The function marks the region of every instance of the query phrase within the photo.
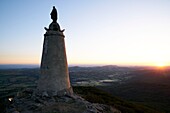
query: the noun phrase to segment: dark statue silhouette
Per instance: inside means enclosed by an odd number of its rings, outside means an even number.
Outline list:
[[[52,18],[54,24],[55,23],[57,22],[57,11],[54,5],[53,8],[53,9],[50,15],[51,15],[51,20]]]
[[[57,11],[54,5],[53,8],[50,14],[51,16],[52,21],[53,20],[51,24],[49,25],[49,29],[45,27],[46,32],[47,31],[52,30],[57,31],[64,32],[64,28],[62,31],[60,28],[59,24],[57,22],[58,16],[57,15]]]

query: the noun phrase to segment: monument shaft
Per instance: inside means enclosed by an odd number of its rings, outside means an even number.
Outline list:
[[[39,90],[37,91],[43,92],[43,91],[55,93],[55,94],[61,92],[65,93],[70,92],[68,93],[72,92],[70,82],[68,68],[67,60],[66,55],[65,44],[63,30],[61,31],[58,23],[54,21],[49,25],[49,29],[45,28],[47,31],[44,35],[43,54],[42,53],[41,65],[40,72],[41,70],[40,80],[39,78],[37,89]],[[55,15],[51,15],[54,19],[57,19],[53,17],[55,17],[58,14],[53,14]],[[53,7],[53,11],[54,9],[56,7]]]

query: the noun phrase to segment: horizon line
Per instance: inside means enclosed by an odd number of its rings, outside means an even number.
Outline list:
[[[147,67],[158,67],[155,65],[143,65],[137,64],[139,65],[135,64],[137,65],[132,64],[134,65],[130,64],[129,65],[127,64],[122,65],[124,64],[68,64],[68,67],[81,66],[88,67],[101,66],[110,66],[108,65],[113,66],[117,66],[124,67],[122,66],[129,67],[133,67],[137,66],[138,68],[138,66]],[[32,66],[31,65],[35,66],[39,66],[39,68],[41,64],[19,64],[15,63],[17,64],[0,64],[1,66],[4,65],[12,65],[10,66],[14,65],[18,65],[23,66],[21,65],[25,66],[23,65],[27,66],[26,65],[30,66],[28,65]],[[166,65],[168,66],[163,66],[165,67],[169,67],[170,65]]]

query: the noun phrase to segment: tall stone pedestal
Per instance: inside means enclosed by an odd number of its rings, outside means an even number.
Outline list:
[[[62,94],[67,93],[72,93],[69,76],[68,67],[66,55],[65,45],[64,36],[63,32],[59,30],[54,30],[55,26],[58,25],[57,23],[53,23],[49,25],[50,30],[49,28],[46,33],[44,35],[43,54],[42,53],[41,67],[40,69],[41,73],[40,78],[38,82],[38,85],[37,90],[40,92],[46,92],[51,93],[54,95]]]

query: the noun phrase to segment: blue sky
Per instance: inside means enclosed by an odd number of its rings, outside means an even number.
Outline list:
[[[0,33],[0,64],[39,64],[41,60],[43,41],[43,36],[45,32],[44,27],[47,27],[51,23],[50,14],[53,5],[57,8],[59,17],[58,22],[63,30],[65,28],[65,36],[67,56],[69,64],[106,64],[129,65],[170,65],[170,53],[169,49],[170,39],[170,0],[96,0],[73,0],[69,1],[63,0],[17,0],[13,1],[9,0],[5,0],[0,2],[0,12],[1,16],[0,21],[1,28]]]

